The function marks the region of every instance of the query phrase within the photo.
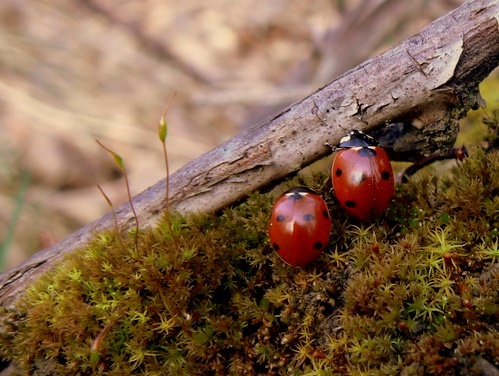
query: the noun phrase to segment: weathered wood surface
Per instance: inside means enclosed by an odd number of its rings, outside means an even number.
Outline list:
[[[237,135],[223,144],[186,165],[170,177],[171,209],[183,214],[201,211],[209,212],[218,210],[245,197],[248,193],[274,183],[331,152],[325,143],[335,145],[348,129],[372,130],[392,121],[404,122],[412,131],[392,148],[393,156],[422,155],[451,145],[457,133],[456,120],[468,110],[482,105],[477,86],[499,63],[499,2],[495,0],[472,0],[445,16],[435,21],[418,34],[395,47],[363,63],[314,93],[261,123]],[[37,276],[55,265],[62,256],[84,246],[95,232],[113,228],[112,214],[107,214],[50,248],[40,251],[25,262],[0,274],[0,305],[12,304]],[[133,198],[141,225],[153,225],[160,217],[165,207],[165,181],[161,181]],[[116,210],[120,227],[126,229],[134,225],[129,204],[124,204]],[[418,139],[417,150],[410,148],[415,142],[415,134],[424,135]]]

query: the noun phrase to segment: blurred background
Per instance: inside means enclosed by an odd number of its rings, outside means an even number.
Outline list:
[[[164,177],[162,151],[157,136],[157,125],[165,104],[174,91],[177,96],[167,115],[169,130],[167,142],[171,172],[218,145],[238,132],[324,85],[357,64],[413,35],[435,19],[458,7],[461,0],[272,0],[181,0],[114,0],[2,0],[0,7],[0,211],[1,269],[15,265],[39,250],[49,246],[108,211],[108,206],[95,185],[100,184],[116,206],[127,200],[123,181],[111,158],[95,143],[96,138],[124,157],[134,195]]]

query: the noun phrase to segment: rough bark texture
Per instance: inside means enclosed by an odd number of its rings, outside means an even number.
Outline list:
[[[243,198],[250,192],[268,186],[329,153],[330,149],[325,144],[335,145],[348,129],[371,131],[393,124],[380,134],[382,145],[389,149],[392,158],[408,160],[419,158],[433,152],[447,150],[454,142],[458,129],[458,121],[468,110],[483,105],[477,86],[499,63],[499,3],[495,0],[475,0],[466,3],[451,13],[435,21],[417,35],[353,69],[314,93],[261,123],[237,135],[220,146],[183,167],[170,177],[171,209],[183,214],[201,211],[210,212],[218,210]],[[5,272],[0,277],[0,304],[7,305],[13,303],[30,283],[41,273],[54,266],[62,256],[84,246],[95,232],[113,228],[113,217],[108,214],[85,227],[51,248],[41,251],[24,263]],[[141,226],[153,225],[160,217],[165,207],[165,180],[160,182],[133,198]],[[134,225],[129,204],[123,204],[116,212],[120,228],[126,229]]]

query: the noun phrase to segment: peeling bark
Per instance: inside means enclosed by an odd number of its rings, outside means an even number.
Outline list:
[[[451,13],[435,21],[418,34],[395,47],[363,63],[314,93],[261,123],[237,135],[223,144],[183,167],[170,177],[171,209],[182,214],[216,211],[245,197],[249,192],[269,186],[329,153],[325,143],[333,145],[350,129],[359,129],[371,132],[388,124],[399,126],[385,128],[381,137],[382,144],[389,149],[392,159],[416,159],[436,151],[447,151],[455,141],[458,129],[458,121],[468,110],[483,105],[477,86],[499,63],[499,3],[495,0],[471,0]],[[37,276],[57,264],[61,257],[83,247],[96,232],[114,228],[112,214],[107,214],[50,248],[40,251],[24,263],[5,272],[0,277],[0,304],[11,305]],[[161,217],[165,207],[165,181],[161,181],[133,198],[141,226],[152,225]],[[127,202],[116,210],[119,225],[124,231],[135,224]],[[396,137],[389,129],[397,129]]]

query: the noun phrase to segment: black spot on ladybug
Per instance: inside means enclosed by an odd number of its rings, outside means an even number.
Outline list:
[[[329,219],[329,214],[327,210],[323,210],[322,213],[324,218]]]
[[[355,201],[348,200],[345,202],[345,206],[349,208],[355,208],[357,204],[356,203]]]
[[[283,222],[285,220],[285,216],[283,215],[278,215],[276,218],[277,222]]]
[[[375,157],[377,154],[375,150],[375,149],[367,147],[363,147],[358,150],[358,154],[363,157]]]
[[[383,171],[381,175],[381,178],[384,180],[390,180],[391,176],[390,172],[388,171]]]
[[[314,245],[314,249],[317,250],[321,250],[323,247],[324,246],[322,242],[315,242]]]
[[[338,169],[336,169],[335,173],[336,177],[340,177],[342,175],[342,171],[339,167]]]
[[[279,249],[279,247],[277,243],[273,243],[272,245],[275,250],[278,251]]]
[[[311,214],[305,214],[304,216],[303,214],[303,219],[306,221],[312,221],[316,218]]]

